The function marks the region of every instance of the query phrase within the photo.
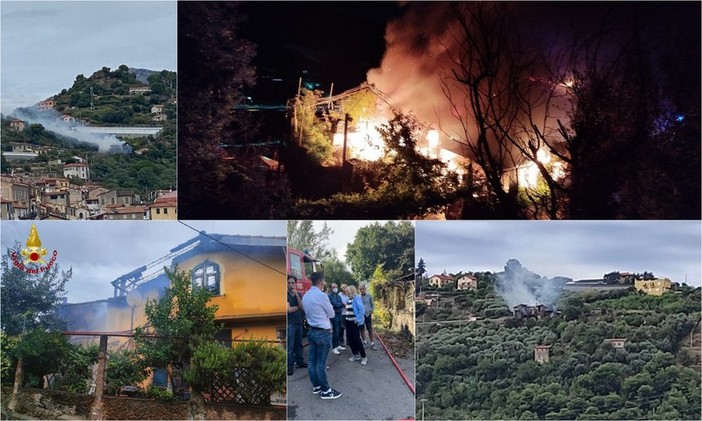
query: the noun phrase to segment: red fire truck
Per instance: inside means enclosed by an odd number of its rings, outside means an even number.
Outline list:
[[[310,274],[316,271],[321,271],[321,262],[316,259],[307,253],[299,250],[288,247],[287,258],[287,276],[288,280],[292,278],[296,281],[296,287],[301,297],[311,288],[311,282],[309,278]]]

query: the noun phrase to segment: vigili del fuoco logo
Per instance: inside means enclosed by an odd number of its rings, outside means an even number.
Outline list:
[[[32,223],[29,236],[26,242],[26,248],[22,248],[19,255],[17,251],[13,251],[11,255],[14,267],[31,274],[36,274],[48,271],[54,264],[58,254],[55,249],[50,256],[48,263],[43,259],[48,253],[46,248],[42,248],[42,244],[36,226]]]

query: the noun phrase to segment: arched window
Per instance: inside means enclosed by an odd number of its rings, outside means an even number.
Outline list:
[[[206,259],[206,261],[192,269],[192,280],[194,288],[205,288],[212,292],[213,295],[220,295],[220,270],[219,265]]]

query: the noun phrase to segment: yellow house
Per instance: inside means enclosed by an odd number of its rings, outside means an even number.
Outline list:
[[[217,338],[223,341],[235,341],[249,339],[263,339],[282,342],[286,335],[286,261],[285,257],[286,237],[270,237],[211,235],[200,239],[200,246],[177,259],[178,269],[190,272],[194,288],[208,288],[214,295],[209,302],[218,306],[215,319],[224,325]]]
[[[207,288],[214,294],[210,302],[219,306],[214,318],[223,325],[216,338],[226,343],[249,339],[264,339],[271,342],[283,342],[286,331],[286,276],[285,237],[242,236],[201,233],[196,237],[170,250],[169,254],[112,281],[114,297],[89,302],[63,305],[60,312],[68,325],[66,331],[78,332],[129,333],[133,327],[144,326],[147,322],[144,310],[145,303],[151,299],[158,299],[170,282],[163,272],[154,275],[154,271],[170,263],[170,267],[189,272],[195,288]],[[110,337],[111,349],[124,345],[126,338]],[[94,341],[94,337],[73,338],[81,343],[85,338]]]
[[[149,207],[151,220],[177,220],[177,191],[173,191],[158,197]]]
[[[637,291],[642,291],[649,295],[659,296],[668,291],[672,288],[672,283],[670,279],[666,278],[661,279],[657,278],[655,279],[636,279],[634,286]]]

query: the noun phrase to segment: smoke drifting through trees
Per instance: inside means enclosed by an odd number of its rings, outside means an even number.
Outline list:
[[[61,120],[61,114],[52,110],[43,111],[38,114],[22,108],[14,110],[13,115],[17,118],[32,124],[40,124],[48,131],[68,139],[69,144],[76,141],[81,142],[85,142],[98,147],[99,152],[107,153],[113,145],[120,146],[125,143],[113,135],[106,135],[102,136],[78,131],[81,127],[87,127],[79,123],[69,124]]]
[[[530,306],[535,306],[541,304],[555,309],[556,302],[560,296],[562,291],[561,284],[555,279],[550,279],[529,271],[516,259],[509,259],[506,264],[504,272],[498,273],[495,285],[495,290],[507,303],[511,309],[520,304],[524,304]]]

